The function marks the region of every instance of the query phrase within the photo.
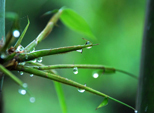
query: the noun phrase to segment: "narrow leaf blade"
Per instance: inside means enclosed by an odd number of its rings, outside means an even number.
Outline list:
[[[60,83],[55,81],[54,82],[54,83],[57,94],[59,100],[62,110],[63,113],[67,113],[67,109],[64,95],[62,87]]]
[[[105,97],[101,104],[95,109],[97,110],[99,108],[106,106],[108,103],[108,99],[109,98]]]
[[[29,19],[28,18],[28,23],[25,28],[18,40],[14,47],[15,49],[20,45],[23,38],[28,28],[30,23]]]
[[[75,31],[85,35],[89,37],[90,38],[95,39],[95,37],[92,32],[88,24],[87,23],[82,17],[72,10],[67,8],[68,9],[63,9],[63,11],[60,17],[61,20],[66,26]]]

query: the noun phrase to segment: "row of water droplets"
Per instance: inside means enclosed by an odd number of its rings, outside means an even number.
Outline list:
[[[87,41],[85,45],[89,45],[93,43],[89,42],[91,41]],[[82,53],[83,51],[83,49],[80,49],[75,51]],[[86,48],[89,49],[93,47],[91,46],[89,47]]]
[[[44,58],[40,57],[39,58],[31,60],[31,61],[35,63],[36,62],[37,62],[41,63],[43,59]],[[16,50],[16,52],[24,51],[24,47],[21,45],[19,45]],[[19,63],[19,65],[25,65],[26,63],[27,62],[23,62]],[[35,52],[35,48],[33,48],[30,52],[31,54],[31,52]],[[21,71],[19,71],[20,75],[21,75],[25,74]],[[33,77],[33,74],[30,74],[30,77]],[[28,58],[27,54],[26,56],[25,56],[27,60]]]
[[[21,88],[18,90],[19,94],[24,95],[26,95],[27,92],[26,89],[28,87],[27,83],[23,83],[23,88]],[[30,97],[29,101],[32,103],[36,102],[35,101],[35,97]]]
[[[78,74],[78,69],[79,68],[75,67],[74,66],[73,71],[74,74]],[[94,72],[92,76],[94,77],[92,78],[98,78],[99,76],[100,75],[96,72],[95,73]],[[85,92],[85,89],[80,89],[79,87],[78,91],[81,93]],[[83,85],[86,86],[86,85],[87,84]]]

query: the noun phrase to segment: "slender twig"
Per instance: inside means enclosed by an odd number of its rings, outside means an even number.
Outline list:
[[[35,69],[30,67],[18,66],[17,65],[16,69],[22,71],[29,73],[32,73],[38,76],[44,77],[58,82],[62,83],[78,88],[84,89],[89,92],[103,97],[107,97],[112,100],[124,105],[134,110],[135,110],[133,107],[126,104],[120,101],[105,94],[91,88],[84,85],[78,83],[74,81],[66,79],[66,78],[53,74],[46,72]]]
[[[130,76],[136,79],[138,79],[138,77],[128,72],[121,70],[110,67],[108,67],[101,65],[96,65],[82,64],[58,64],[56,65],[39,66],[29,66],[35,68],[36,69],[43,70],[56,69],[71,68],[78,67],[76,68],[91,69],[101,69],[102,71],[102,73],[111,73],[120,72]]]
[[[58,54],[65,53],[73,51],[84,48],[92,46],[95,46],[92,44],[88,44],[90,45],[80,45],[74,46],[62,47],[53,49],[49,49],[39,50],[34,52],[28,53],[22,53],[16,56],[16,60],[19,62],[27,61],[32,60],[39,57],[50,55]]]
[[[43,31],[39,34],[37,38],[31,42],[28,46],[25,47],[25,51],[29,51],[33,49],[35,46],[36,48],[36,45],[40,43],[43,39],[47,37],[48,35],[52,30],[54,26],[58,20],[62,12],[62,9],[59,9],[59,10],[49,21]]]

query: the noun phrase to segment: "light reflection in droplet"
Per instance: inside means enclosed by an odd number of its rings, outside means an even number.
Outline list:
[[[14,30],[13,32],[13,36],[16,38],[17,38],[21,35],[20,34],[19,30]]]

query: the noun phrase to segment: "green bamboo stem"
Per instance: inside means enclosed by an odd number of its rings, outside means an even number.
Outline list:
[[[130,76],[136,79],[138,79],[138,77],[128,72],[121,70],[105,66],[101,65],[96,65],[82,64],[58,64],[56,65],[39,66],[29,66],[35,68],[36,69],[43,70],[56,69],[71,68],[78,67],[76,68],[89,69],[98,69],[102,70],[102,73],[111,73],[120,72]]]
[[[62,47],[53,49],[49,49],[39,50],[34,52],[28,53],[22,53],[16,56],[16,60],[19,62],[27,61],[32,60],[36,58],[45,56],[50,55],[58,54],[65,53],[73,51],[84,48],[92,46],[95,46],[92,44],[88,44],[90,45],[80,45],[74,46]]]
[[[154,113],[154,56],[154,35],[153,30],[154,32],[154,0],[148,0],[147,3],[146,16],[144,30],[142,49],[141,61],[140,72],[138,88],[137,97],[136,108],[138,112],[139,113]]]
[[[43,39],[47,37],[48,35],[52,30],[54,26],[58,20],[62,12],[62,9],[59,9],[59,10],[49,21],[43,31],[39,34],[37,38],[31,42],[28,46],[25,47],[25,51],[29,51],[33,49],[35,46],[36,48],[36,45],[40,43]]]
[[[84,89],[89,92],[103,97],[107,97],[112,100],[124,105],[134,110],[136,110],[131,106],[130,106],[127,104],[120,101],[105,94],[91,88],[84,85],[80,84],[76,82],[65,78],[57,75],[42,71],[29,67],[19,66],[17,66],[16,69],[17,70],[23,71],[28,73],[32,73],[38,76],[50,79],[58,82],[72,86],[78,88]]]

